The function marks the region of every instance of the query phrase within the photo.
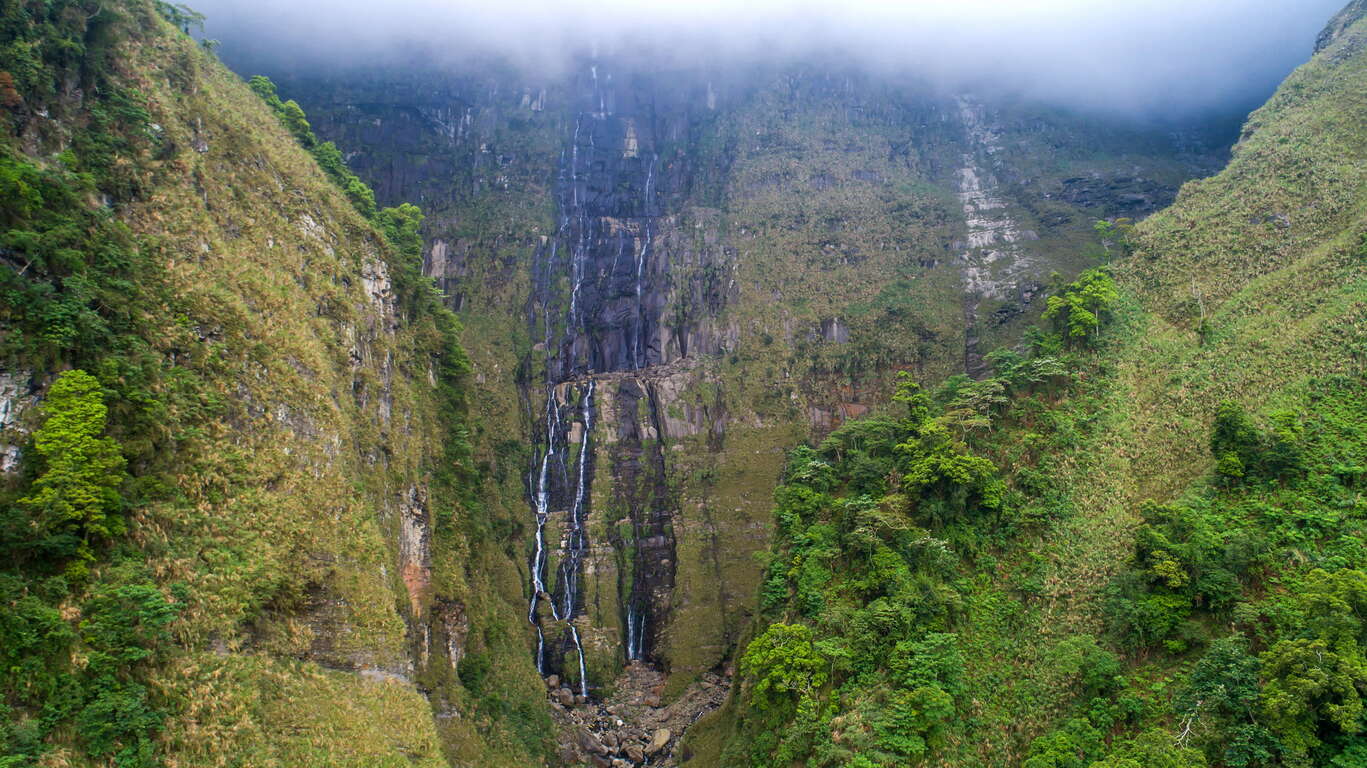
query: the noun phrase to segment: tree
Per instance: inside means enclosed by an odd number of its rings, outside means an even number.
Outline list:
[[[94,377],[82,370],[72,370],[61,374],[51,387],[41,410],[47,419],[33,434],[35,447],[45,466],[28,495],[18,502],[31,517],[31,525],[40,540],[56,540],[63,555],[77,554],[83,561],[93,559],[92,544],[124,533],[125,524],[121,514],[124,504],[119,489],[126,479],[124,459],[116,442],[105,435],[107,413],[102,389]]]
[[[991,461],[971,453],[961,444],[953,440],[946,426],[927,420],[916,436],[897,446],[897,452],[902,459],[906,472],[902,479],[908,495],[917,494],[916,507],[921,519],[931,524],[943,526],[957,516],[982,510],[999,510],[1002,503],[1003,486]]]
[[[1217,462],[1216,473],[1227,484],[1235,484],[1241,481],[1247,472],[1253,471],[1259,462],[1260,440],[1257,428],[1240,405],[1231,401],[1224,401],[1219,405],[1211,434],[1210,449]]]
[[[878,747],[897,756],[919,760],[932,748],[938,746],[944,725],[952,719],[955,713],[952,697],[938,686],[929,685],[907,690],[888,692],[886,701],[881,701],[870,718]]]
[[[1192,670],[1177,701],[1178,711],[1183,712],[1185,735],[1192,734],[1218,751],[1222,763],[1233,768],[1269,765],[1276,750],[1275,739],[1259,721],[1260,673],[1262,664],[1249,651],[1249,642],[1244,636],[1237,634],[1213,642]]]
[[[156,0],[155,5],[158,12],[164,18],[185,33],[189,34],[192,28],[203,29],[205,16],[184,4],[167,2],[163,0]]]
[[[1161,730],[1151,730],[1121,745],[1104,760],[1090,764],[1090,768],[1204,768],[1207,764],[1202,754],[1196,750],[1175,745],[1171,734]]]
[[[1358,737],[1364,729],[1364,697],[1367,693],[1367,657],[1364,653],[1367,629],[1362,617],[1367,615],[1367,573],[1350,569],[1333,573],[1317,570],[1308,575],[1298,586],[1289,602],[1283,637],[1261,656],[1266,681],[1263,689],[1262,706],[1268,724],[1286,748],[1289,765],[1308,765],[1326,737],[1337,734],[1347,737]]]
[[[161,763],[154,758],[154,737],[165,718],[142,679],[145,667],[155,662],[173,640],[167,627],[176,619],[181,606],[168,600],[150,581],[120,584],[103,584],[96,588],[83,607],[84,617],[80,624],[80,636],[85,645],[86,664],[82,674],[86,702],[75,717],[76,730],[91,757],[114,756],[113,764],[122,768],[153,768]],[[125,574],[135,569],[123,567]]]
[[[899,641],[889,662],[889,668],[899,685],[908,688],[936,686],[955,698],[965,692],[964,675],[965,662],[959,648],[958,635],[947,633],[930,633],[919,641]]]
[[[1134,231],[1134,221],[1129,218],[1119,218],[1112,220],[1097,220],[1092,227],[1100,239],[1106,256],[1111,256],[1113,247],[1117,248],[1122,256],[1129,255],[1133,248],[1132,238]]]
[[[1066,343],[1089,343],[1098,336],[1102,325],[1110,316],[1119,298],[1119,293],[1114,281],[1103,266],[1084,271],[1077,279],[1047,300],[1043,319],[1053,321],[1056,329],[1064,338]]]
[[[303,110],[297,102],[292,99],[283,103],[279,113],[281,119],[287,128],[305,148],[312,148],[317,140]]]
[[[760,712],[781,712],[796,704],[800,699],[813,696],[827,681],[827,663],[818,653],[815,647],[811,630],[806,626],[777,623],[771,625],[749,645],[741,661],[741,672],[755,681],[751,690],[752,699]]]

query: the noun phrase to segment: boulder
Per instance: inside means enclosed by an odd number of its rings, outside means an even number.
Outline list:
[[[574,706],[575,695],[567,688],[560,688],[554,692],[553,696],[558,703],[567,708]]]
[[[645,754],[650,755],[654,755],[666,748],[672,738],[672,734],[670,730],[664,728],[656,730],[650,743],[645,749]]]
[[[558,675],[553,674],[549,676],[545,680],[547,688],[553,690],[560,687],[560,679]]]
[[[629,761],[634,764],[639,764],[644,761],[645,757],[644,751],[640,745],[635,743],[627,744],[624,750],[626,756]]]
[[[579,736],[579,745],[585,751],[592,754],[607,754],[608,751],[598,738],[593,734],[587,731],[582,731]]]

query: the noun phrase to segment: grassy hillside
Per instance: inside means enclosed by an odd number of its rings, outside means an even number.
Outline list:
[[[1095,331],[1083,322],[1083,345],[1069,333],[1079,303],[1068,301],[1029,347],[1026,365],[1054,365],[1051,375],[1022,385],[1020,358],[999,358],[988,383],[947,385],[932,396],[904,388],[905,410],[849,425],[818,446],[795,453],[776,499],[777,536],[760,602],[766,614],[741,662],[742,684],[729,710],[694,735],[695,764],[806,765],[1249,766],[1360,765],[1363,720],[1364,567],[1362,475],[1366,459],[1367,190],[1363,176],[1367,27],[1358,14],[1338,19],[1318,54],[1253,115],[1227,171],[1185,187],[1175,205],[1139,226],[1131,241],[1134,255],[1112,266],[1117,292]],[[1112,297],[1078,287],[1055,294],[1064,300]]]
[[[417,274],[416,254],[400,222],[357,204],[356,189],[340,189],[261,99],[174,25],[194,21],[163,3],[74,1],[7,5],[0,28],[4,118],[0,266],[6,461],[0,512],[0,649],[0,752],[6,765],[351,765],[534,764],[544,749],[545,715],[534,705],[540,686],[509,626],[518,612],[497,597],[516,574],[498,548],[463,446],[468,365],[458,343],[459,326]],[[457,676],[459,661],[483,653],[482,670]]]

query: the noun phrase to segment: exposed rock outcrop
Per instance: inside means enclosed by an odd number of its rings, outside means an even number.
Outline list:
[[[1331,20],[1317,38],[1314,50],[1315,53],[1320,53],[1331,45],[1355,23],[1367,15],[1367,0],[1353,0]]]

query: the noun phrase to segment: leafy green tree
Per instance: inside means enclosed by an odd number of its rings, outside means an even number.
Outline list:
[[[58,663],[76,636],[58,609],[42,599],[19,577],[0,574],[0,690],[17,692],[19,700],[31,703],[45,701],[61,683]]]
[[[1239,403],[1224,401],[1219,405],[1211,434],[1210,449],[1217,462],[1217,474],[1227,484],[1237,483],[1260,463],[1260,440],[1258,430]]]
[[[1063,641],[1054,652],[1051,665],[1075,680],[1079,696],[1083,700],[1107,696],[1123,684],[1121,663],[1115,654],[1100,645],[1095,638],[1089,635],[1075,635]]]
[[[1305,469],[1306,457],[1304,442],[1304,427],[1298,414],[1290,411],[1277,411],[1270,415],[1271,429],[1265,440],[1264,463],[1267,473],[1272,477],[1285,480],[1303,473]]]
[[[952,719],[955,713],[952,697],[938,686],[926,685],[909,690],[893,691],[871,719],[877,747],[900,758],[920,761],[930,749],[939,745],[944,725]]]
[[[1208,757],[1231,768],[1247,768],[1270,765],[1278,749],[1276,740],[1260,721],[1260,684],[1261,662],[1249,651],[1249,642],[1244,636],[1237,634],[1214,641],[1192,669],[1176,702],[1176,708],[1199,741],[1207,744]]]
[[[318,142],[301,106],[293,99],[284,102],[279,113],[282,121],[286,127],[305,148],[311,149]]]
[[[1304,474],[1306,465],[1303,424],[1299,415],[1289,411],[1277,411],[1270,415],[1271,429],[1266,432],[1261,431],[1241,406],[1227,400],[1219,406],[1212,430],[1210,449],[1216,461],[1216,476],[1224,486],[1240,485],[1254,478],[1269,480],[1290,480]]]
[[[888,666],[893,678],[901,687],[910,688],[935,686],[956,698],[965,692],[964,676],[965,662],[959,648],[958,636],[951,633],[932,633],[917,641],[898,641]]]
[[[378,212],[376,222],[388,240],[395,248],[406,264],[411,265],[420,270],[423,256],[423,241],[420,229],[426,217],[418,206],[408,203],[404,203],[398,206],[386,208]]]
[[[1354,743],[1349,745],[1341,752],[1332,758],[1330,765],[1334,768],[1367,768],[1367,744]]]
[[[994,464],[986,459],[972,454],[960,443],[953,439],[945,426],[928,421],[919,429],[918,435],[897,446],[904,468],[903,484],[909,494],[917,494],[916,507],[920,517],[935,525],[943,525],[959,515],[984,510],[997,510],[1001,507],[1003,489]]]
[[[1289,601],[1282,628],[1283,637],[1261,656],[1265,679],[1261,704],[1267,723],[1285,747],[1288,765],[1309,765],[1328,737],[1357,737],[1364,732],[1364,698],[1367,694],[1367,627],[1367,572],[1347,570],[1329,573],[1317,569],[1300,582]]]
[[[805,626],[774,623],[751,642],[741,660],[741,672],[754,681],[750,693],[755,706],[761,713],[780,714],[791,712],[801,698],[811,697],[826,684],[828,663],[817,653],[811,629]]]
[[[1287,749],[1288,765],[1310,765],[1313,752],[1322,744],[1322,728],[1328,727],[1349,736],[1362,733],[1363,695],[1367,690],[1367,665],[1359,654],[1335,648],[1324,639],[1303,639],[1282,640],[1261,656],[1269,678],[1264,690],[1263,708],[1270,727]]]
[[[1066,721],[1058,728],[1046,735],[1036,738],[1031,744],[1028,756],[1022,768],[1087,768],[1096,758],[1100,757],[1105,747],[1105,732],[1086,717],[1074,717]]]
[[[1103,760],[1091,764],[1090,768],[1204,768],[1208,764],[1200,751],[1177,745],[1172,734],[1155,728],[1118,746]]]
[[[1112,220],[1099,220],[1094,223],[1093,229],[1100,239],[1106,255],[1111,257],[1113,247],[1123,256],[1128,255],[1133,249],[1134,221],[1129,218],[1117,218]]]
[[[929,419],[931,415],[934,404],[933,398],[921,388],[910,373],[903,371],[898,373],[896,390],[893,396],[893,401],[902,405],[906,408],[907,422],[914,427]]]
[[[1067,343],[1089,344],[1098,336],[1103,323],[1108,320],[1119,298],[1119,293],[1114,281],[1103,266],[1084,271],[1076,281],[1066,286],[1058,293],[1048,298],[1042,318],[1047,321],[1051,321]]]
[[[179,606],[167,600],[153,584],[143,583],[103,584],[86,601],[80,634],[87,650],[87,660],[84,674],[87,700],[75,717],[77,731],[92,757],[113,756],[115,765],[121,768],[150,768],[156,765],[153,737],[166,715],[154,702],[151,693],[139,678],[138,671],[171,643],[168,626],[178,616]]]
[[[31,517],[36,540],[64,555],[77,554],[83,562],[93,559],[93,544],[125,533],[125,524],[122,514],[124,502],[118,490],[126,480],[125,461],[116,442],[105,435],[107,412],[102,389],[98,381],[85,371],[71,370],[60,375],[51,387],[41,410],[47,419],[33,434],[35,449],[43,461],[43,470],[34,483],[30,493],[18,502]]]
[[[349,178],[346,183],[344,191],[348,199],[360,213],[368,218],[373,217],[376,211],[376,204],[374,192],[369,186],[361,182],[359,178]]]
[[[1109,609],[1124,642],[1134,648],[1166,643],[1171,651],[1184,651],[1191,638],[1178,636],[1178,629],[1199,629],[1199,624],[1186,621],[1195,610],[1219,614],[1229,610],[1240,593],[1242,582],[1251,570],[1255,553],[1261,548],[1261,540],[1233,530],[1208,502],[1194,501],[1180,505],[1162,505],[1147,501],[1141,508],[1145,523],[1136,531],[1133,564],[1113,583]]]

